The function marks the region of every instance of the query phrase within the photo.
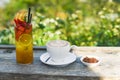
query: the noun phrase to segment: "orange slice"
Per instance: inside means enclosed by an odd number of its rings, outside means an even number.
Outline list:
[[[18,43],[19,41],[20,45],[25,46],[27,46],[31,44],[32,40],[32,36],[29,34],[22,34],[19,38]]]
[[[23,10],[19,11],[15,16],[16,21],[18,19],[22,21],[24,21],[27,15],[27,11]]]

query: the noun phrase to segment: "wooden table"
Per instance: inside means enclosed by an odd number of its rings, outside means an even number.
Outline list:
[[[75,53],[77,57],[77,60],[73,63],[65,67],[55,67],[46,65],[42,63],[39,59],[40,56],[46,52],[46,51],[45,47],[34,47],[34,60],[33,64],[28,65],[24,65],[18,64],[16,63],[15,54],[15,47],[11,45],[0,45],[0,80],[120,80],[120,48],[118,47],[78,47],[74,49],[73,48],[73,53]],[[102,61],[99,66],[97,66],[93,68],[89,68],[83,65],[80,61],[80,57],[84,55],[94,55],[99,56],[102,60]]]

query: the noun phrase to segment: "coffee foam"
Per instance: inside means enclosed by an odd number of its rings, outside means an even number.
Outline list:
[[[52,47],[63,47],[69,44],[67,43],[69,42],[62,40],[55,40],[48,43],[48,45]]]

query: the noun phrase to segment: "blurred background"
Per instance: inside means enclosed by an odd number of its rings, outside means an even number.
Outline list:
[[[120,0],[0,0],[0,44],[15,44],[14,35],[14,24],[13,20],[16,13],[21,10],[26,10],[30,7],[32,8],[33,18],[32,17],[33,31],[33,35],[34,45],[39,46],[44,46],[48,40],[61,39],[69,41],[72,44],[80,46],[120,46]]]

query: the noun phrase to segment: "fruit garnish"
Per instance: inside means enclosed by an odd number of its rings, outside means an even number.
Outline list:
[[[15,37],[17,41],[18,41],[18,40],[22,34],[31,34],[32,30],[31,20],[32,16],[31,12],[30,14],[31,10],[29,7],[28,13],[26,10],[22,10],[17,13],[14,19],[15,25],[16,23],[15,30]]]
[[[17,27],[19,26],[23,26],[23,27],[27,26],[27,23],[24,21],[22,21],[18,19],[16,19],[18,20],[14,19],[15,22]]]
[[[19,36],[21,36],[22,33],[27,33],[28,34],[32,32],[32,25],[27,23],[23,21],[17,20],[15,20],[16,25],[15,29],[16,33],[16,40],[18,40]]]
[[[32,36],[29,34],[22,34],[19,38],[18,43],[19,41],[20,45],[27,46],[30,44],[31,44],[32,40]]]
[[[18,42],[19,37],[21,36],[23,32],[19,30],[15,27],[15,38]]]
[[[26,10],[22,10],[20,11],[16,14],[14,19],[17,20],[25,21],[26,23],[27,11]]]
[[[14,21],[17,27],[20,26],[27,27],[27,24],[28,26],[31,22],[32,16],[31,11],[31,7],[30,9],[29,7],[28,12],[26,10],[22,10],[18,12],[15,16]]]

